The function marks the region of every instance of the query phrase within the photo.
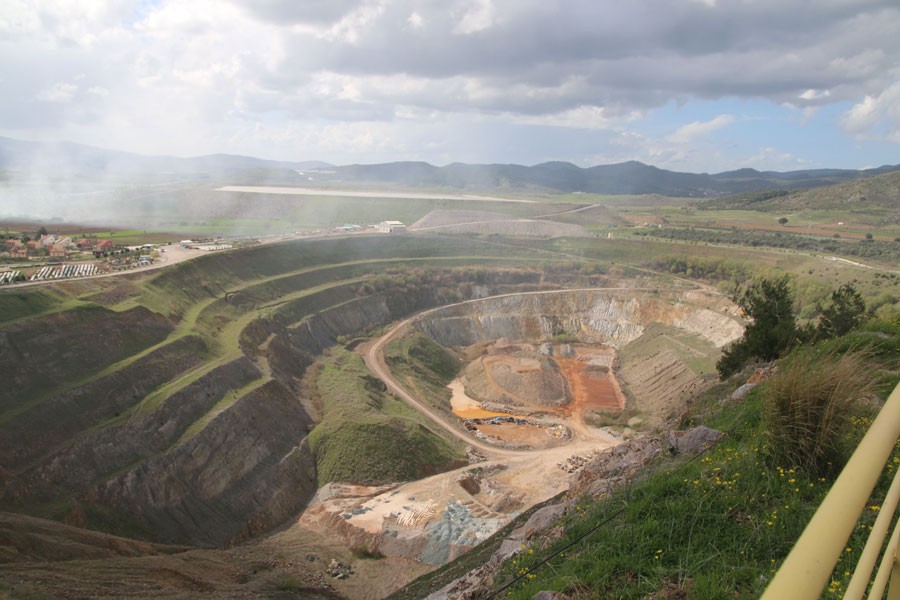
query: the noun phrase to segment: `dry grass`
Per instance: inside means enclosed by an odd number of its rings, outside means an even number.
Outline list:
[[[841,354],[810,349],[796,352],[782,364],[780,372],[767,383],[762,391],[764,419],[772,450],[780,464],[786,464],[803,469],[810,474],[839,470],[855,445],[851,424],[851,417],[868,411],[873,388],[871,373],[871,363],[864,352],[850,352]]]

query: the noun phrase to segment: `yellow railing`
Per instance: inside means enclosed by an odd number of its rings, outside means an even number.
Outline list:
[[[863,511],[900,435],[900,384],[893,391],[838,478],[762,596],[762,600],[812,600],[820,597]],[[868,599],[881,600],[890,579],[887,600],[900,600],[900,563],[897,555],[900,527],[896,522],[886,548],[884,543],[900,499],[900,469],[898,469],[888,493],[881,505],[880,511],[844,595],[845,599],[862,599],[871,580],[872,584]],[[871,572],[883,550],[884,554],[874,580]]]

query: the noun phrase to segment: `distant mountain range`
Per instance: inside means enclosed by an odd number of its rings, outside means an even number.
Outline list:
[[[371,165],[352,165],[329,169],[328,179],[332,181],[402,185],[413,187],[466,189],[471,190],[539,190],[570,193],[625,194],[656,194],[668,196],[697,197],[719,196],[768,189],[805,189],[870,177],[878,174],[900,170],[900,165],[888,166],[865,170],[828,169],[779,172],[744,169],[716,174],[699,174],[669,171],[634,161],[584,168],[565,162],[548,162],[529,167],[517,165],[469,165],[456,163],[441,168],[420,162],[406,162]]]
[[[298,170],[318,169],[332,167],[329,163],[319,161],[299,162],[276,161],[243,156],[220,154],[186,158],[167,156],[147,156],[125,152],[98,148],[69,142],[32,142],[0,137],[0,170],[62,176],[69,175],[129,175],[144,174],[153,175],[174,174],[215,176],[242,171],[263,170],[271,171],[288,170],[294,173]]]
[[[760,171],[748,168],[715,174],[699,174],[669,171],[635,161],[584,168],[565,162],[549,162],[531,166],[499,164],[479,165],[456,163],[441,167],[422,162],[396,162],[382,164],[335,166],[319,161],[297,162],[267,160],[251,157],[220,154],[188,158],[164,156],[145,156],[70,143],[44,143],[23,141],[0,137],[0,170],[10,173],[27,173],[56,176],[101,174],[122,176],[179,174],[201,178],[224,179],[234,183],[261,183],[291,185],[364,186],[442,189],[461,191],[497,192],[536,191],[571,193],[624,194],[653,194],[688,197],[710,197],[772,189],[803,189],[845,182],[899,170],[900,164],[864,170],[821,169],[784,172]]]

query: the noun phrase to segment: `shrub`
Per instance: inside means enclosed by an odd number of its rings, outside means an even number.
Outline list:
[[[350,549],[354,558],[365,560],[378,560],[384,558],[384,555],[377,549],[371,550],[365,546],[353,545]]]
[[[837,290],[831,293],[830,305],[820,309],[821,315],[818,327],[818,333],[823,338],[838,337],[844,335],[857,328],[862,321],[865,310],[865,304],[859,292],[850,284],[844,284]]]
[[[296,577],[287,577],[280,581],[277,587],[281,591],[299,591],[302,587],[301,581]]]
[[[793,299],[787,275],[774,279],[764,279],[747,287],[737,301],[751,321],[746,327],[743,337],[724,349],[722,356],[716,365],[719,375],[723,379],[739,370],[751,359],[770,361],[781,356],[794,342],[796,331],[796,324],[792,309]]]
[[[867,411],[866,402],[872,391],[871,365],[864,352],[854,351],[843,354],[818,351],[814,348],[795,351],[783,362],[779,373],[767,382],[761,389],[765,427],[774,456],[778,464],[788,464],[812,474],[822,474],[839,470],[849,456],[857,441],[850,425],[853,418]]]

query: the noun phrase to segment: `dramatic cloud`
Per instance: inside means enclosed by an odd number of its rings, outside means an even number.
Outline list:
[[[900,9],[895,0],[636,0],[624,3],[611,0],[235,0],[130,0],[5,0],[0,6],[0,134],[23,138],[65,139],[147,153],[195,154],[215,152],[260,153],[274,158],[369,162],[390,158],[507,161],[500,153],[509,146],[537,161],[550,157],[585,164],[598,158],[657,160],[659,165],[705,170],[704,156],[729,169],[766,155],[769,168],[789,167],[801,159],[828,166],[851,166],[843,155],[826,155],[820,146],[804,145],[805,131],[826,130],[833,136],[851,135],[859,143],[898,143],[897,91],[900,80]],[[872,145],[872,156],[858,153],[860,164],[876,163],[884,145]],[[754,139],[769,126],[772,140]],[[488,132],[507,139],[485,141]],[[757,128],[740,127],[755,118]]]
[[[876,96],[866,96],[863,100],[852,107],[844,116],[841,123],[845,130],[863,139],[868,138],[887,140],[896,143],[900,143],[900,81]]]

